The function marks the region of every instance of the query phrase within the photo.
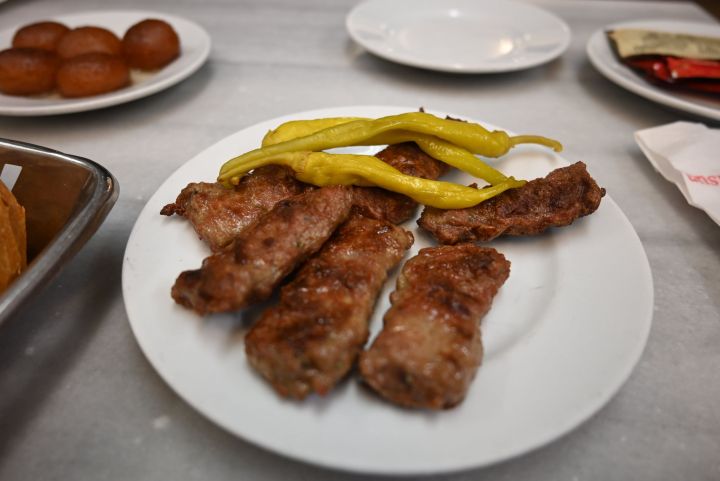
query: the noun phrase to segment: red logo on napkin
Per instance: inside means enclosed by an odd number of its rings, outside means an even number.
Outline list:
[[[708,176],[702,175],[695,175],[684,173],[691,182],[706,184],[707,185],[720,186],[720,175],[712,175]]]

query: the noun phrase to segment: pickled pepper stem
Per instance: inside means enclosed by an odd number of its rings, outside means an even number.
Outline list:
[[[521,135],[517,136],[510,137],[510,142],[511,146],[515,146],[521,144],[537,144],[545,146],[550,148],[556,152],[561,152],[563,148],[562,144],[558,141],[540,136],[530,135]]]

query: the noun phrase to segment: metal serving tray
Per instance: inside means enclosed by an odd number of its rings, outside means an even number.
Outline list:
[[[118,183],[111,173],[93,161],[34,145],[0,138],[0,176],[14,180],[11,190],[26,211],[28,267],[0,296],[0,324],[10,317],[14,311],[35,294],[72,258],[99,227],[117,200],[119,189]]]

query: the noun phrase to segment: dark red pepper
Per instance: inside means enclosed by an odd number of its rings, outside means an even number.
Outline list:
[[[720,94],[720,61],[691,59],[663,56],[639,56],[624,59],[623,62],[632,68],[644,74],[646,78],[656,84],[675,87],[687,90],[716,94]]]

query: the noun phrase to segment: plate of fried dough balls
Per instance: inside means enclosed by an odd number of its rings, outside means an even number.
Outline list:
[[[72,14],[30,21],[20,26],[0,31],[0,115],[32,116],[61,114],[91,110],[119,104],[147,96],[169,87],[183,80],[200,68],[209,55],[211,42],[208,33],[194,22],[172,15],[143,11],[98,11]]]

